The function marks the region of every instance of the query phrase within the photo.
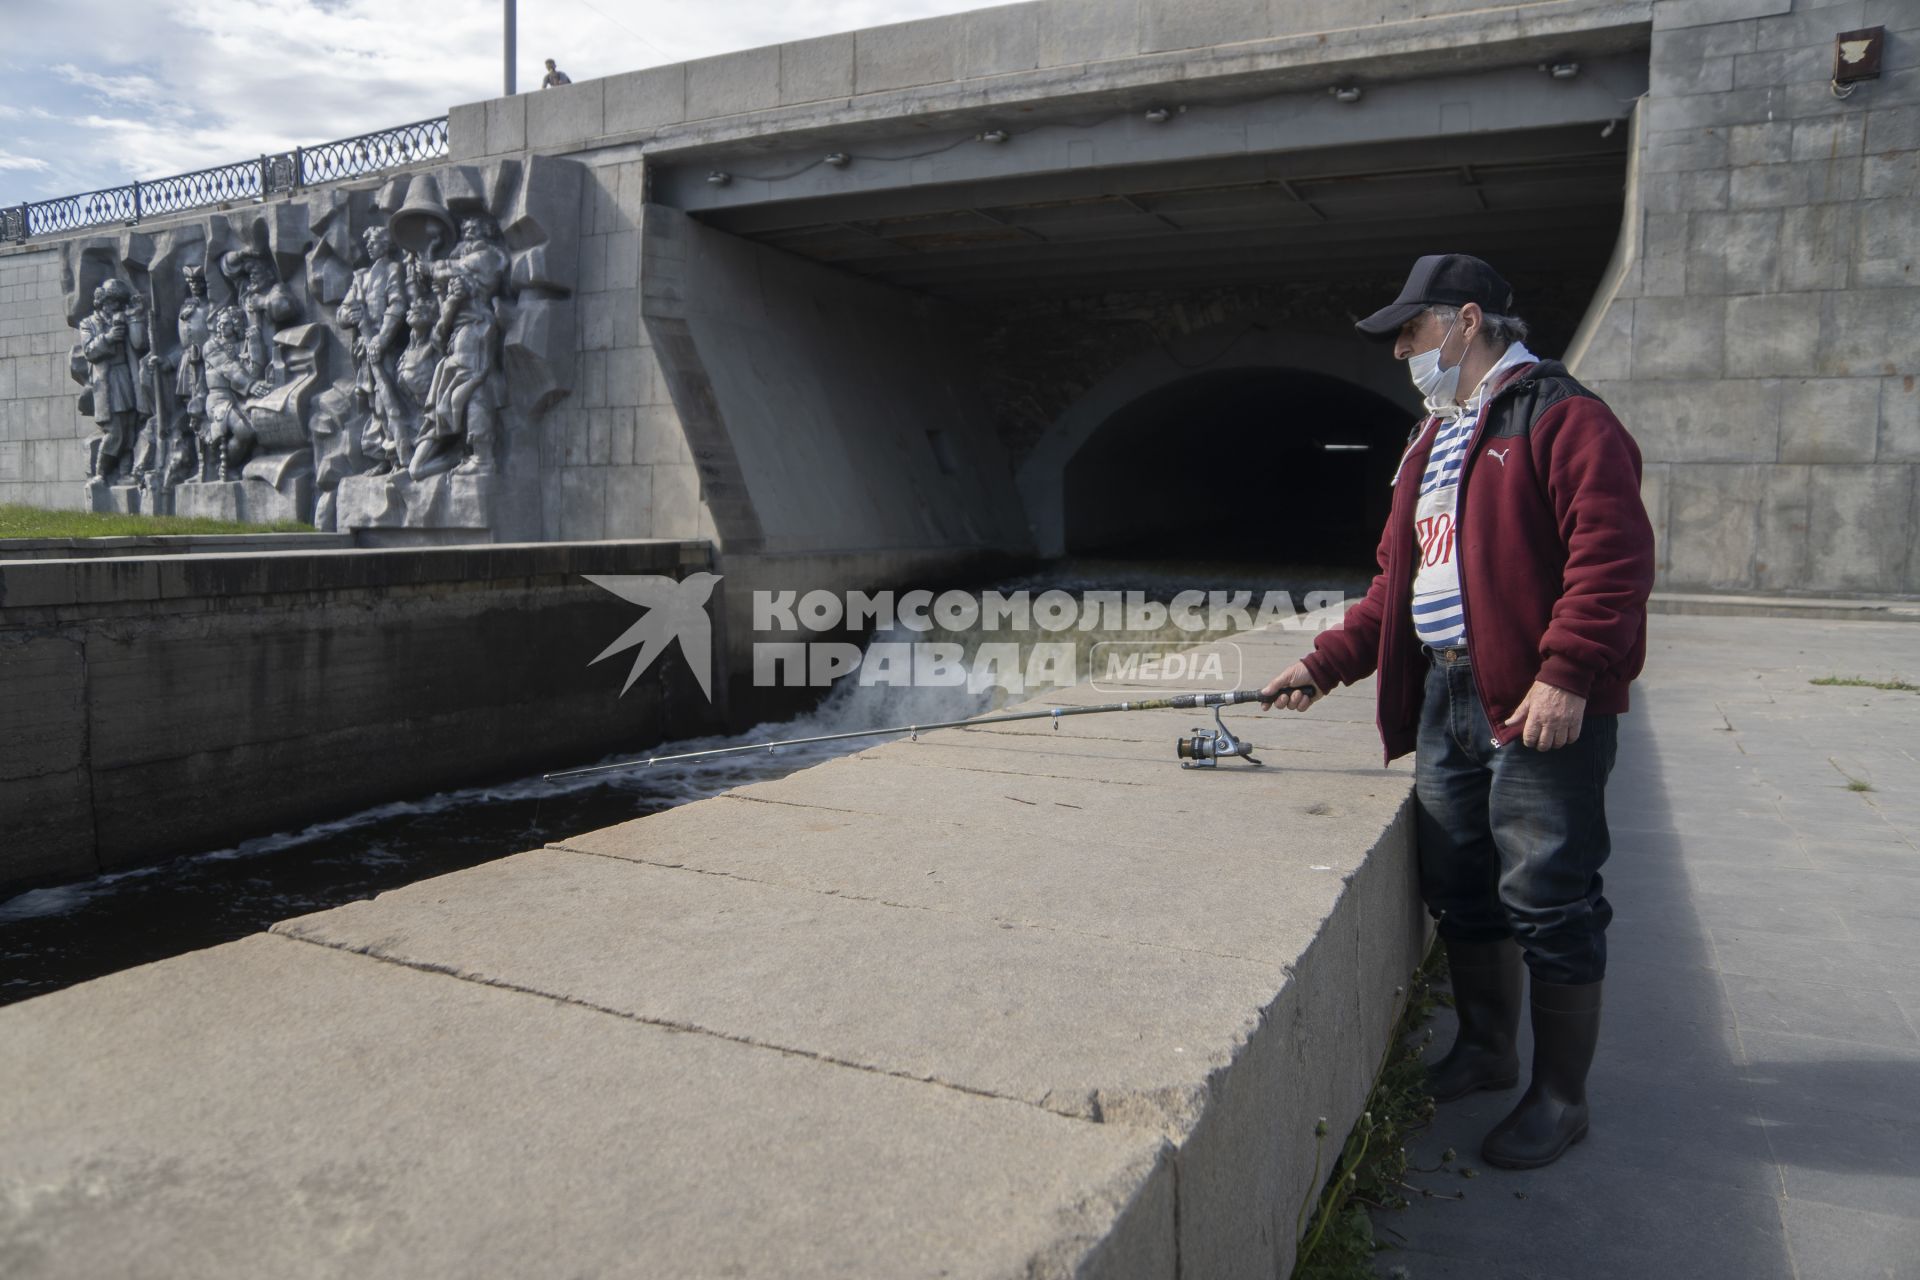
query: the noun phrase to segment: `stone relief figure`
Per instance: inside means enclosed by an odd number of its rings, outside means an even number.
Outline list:
[[[156,374],[171,371],[176,410],[173,419],[159,428],[169,435],[168,462],[165,474],[157,483],[163,486],[184,482],[200,474],[197,462],[198,444],[206,412],[206,385],[203,350],[210,336],[213,311],[203,266],[189,264],[181,271],[186,292],[175,317],[179,348],[163,357],[157,353],[147,355],[147,364]]]
[[[415,480],[451,469],[462,475],[492,475],[498,403],[491,378],[497,366],[499,325],[494,303],[502,294],[510,264],[492,218],[478,214],[463,219],[460,239],[445,258],[430,258],[422,265],[440,300],[439,315],[431,336],[436,347],[444,353],[430,383],[417,446],[408,469]],[[439,238],[429,239],[430,256]]]
[[[472,276],[482,287],[489,302],[501,295],[511,265],[509,257],[500,242],[500,233],[493,218],[484,214],[472,214],[463,219],[460,225],[461,237],[445,258],[434,264],[435,279],[450,276],[456,268]]]
[[[243,318],[247,343],[262,370],[272,368],[276,355],[272,342],[273,333],[298,318],[300,307],[278,276],[270,260],[261,254],[246,250],[234,250],[222,256],[220,265],[236,296]]]
[[[99,434],[93,443],[89,477],[104,484],[119,482],[143,421],[153,410],[141,357],[149,347],[146,308],[129,285],[119,278],[110,278],[93,291],[93,312],[80,320],[80,339],[69,361],[74,378],[87,384]]]
[[[377,462],[372,474],[385,474],[405,468],[412,450],[411,422],[395,391],[393,365],[408,305],[406,266],[393,256],[390,233],[383,227],[373,227],[362,236],[370,263],[356,271],[337,312],[342,326],[350,333],[355,372],[354,392],[359,405],[369,414],[361,446],[365,455]]]
[[[399,360],[397,374],[403,412],[407,415],[411,430],[417,431],[419,420],[430,402],[429,391],[442,351],[434,342],[433,335],[439,316],[438,309],[430,293],[412,298],[407,307],[408,342]]]
[[[203,366],[206,389],[205,416],[202,438],[202,479],[225,481],[245,462],[255,443],[255,433],[245,402],[250,398],[264,395],[272,390],[272,383],[263,378],[264,366],[256,357],[248,337],[248,326],[237,306],[226,306],[214,316],[212,334],[203,348]]]
[[[445,352],[435,369],[426,395],[419,442],[408,471],[416,480],[451,469],[461,474],[491,474],[495,404],[489,383],[498,328],[482,284],[463,271],[445,278],[442,304],[431,336],[435,347]],[[472,451],[462,461],[463,443]]]

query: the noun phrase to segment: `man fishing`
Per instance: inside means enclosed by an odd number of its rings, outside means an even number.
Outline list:
[[[1531,975],[1532,1078],[1518,1105],[1484,1138],[1482,1157],[1495,1166],[1530,1169],[1551,1163],[1589,1130],[1585,1082],[1597,1039],[1610,909],[1599,871],[1609,852],[1603,789],[1615,756],[1617,722],[1645,656],[1645,609],[1655,570],[1653,533],[1640,496],[1640,452],[1613,412],[1558,364],[1528,351],[1509,285],[1484,261],[1462,254],[1420,257],[1396,301],[1356,324],[1366,338],[1392,342],[1428,409],[1402,458],[1371,589],[1309,653],[1263,688],[1262,701],[1302,712],[1328,691],[1377,673],[1377,719],[1388,760],[1414,752],[1419,884],[1447,954],[1460,1028],[1454,1046],[1428,1072],[1437,1101],[1516,1085],[1522,956]]]

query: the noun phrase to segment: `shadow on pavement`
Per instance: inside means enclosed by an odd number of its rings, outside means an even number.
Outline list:
[[[1636,709],[1623,719],[1608,808],[1613,850],[1603,876],[1614,911],[1601,1040],[1588,1087],[1593,1114],[1591,1135],[1550,1168],[1527,1172],[1502,1171],[1480,1162],[1479,1140],[1518,1100],[1520,1089],[1477,1095],[1440,1107],[1433,1126],[1408,1147],[1411,1165],[1432,1168],[1449,1147],[1458,1154],[1449,1172],[1410,1175],[1409,1210],[1374,1214],[1378,1235],[1400,1246],[1377,1256],[1376,1270],[1402,1269],[1416,1280],[1431,1278],[1687,1276],[1759,1279],[1794,1276],[1779,1209],[1780,1178],[1758,1104],[1758,1090],[1815,1091],[1837,1087],[1827,1065],[1747,1067],[1680,848],[1682,834],[1669,791],[1698,775],[1670,773],[1658,736],[1658,697],[1636,689]],[[1834,1160],[1892,1166],[1900,1153],[1864,1135],[1809,1127],[1800,1141]],[[1856,1087],[1909,1097],[1914,1078],[1905,1064],[1862,1064]],[[1451,1013],[1443,1010],[1434,1018],[1431,1058],[1443,1053],[1453,1036]],[[1523,1065],[1532,1050],[1523,1015]]]

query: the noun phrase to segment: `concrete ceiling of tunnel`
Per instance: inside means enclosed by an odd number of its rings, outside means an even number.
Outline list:
[[[1599,271],[1619,230],[1628,131],[1566,126],[1268,156],[1251,156],[830,197],[701,212],[702,221],[807,258],[918,292],[953,297],[1335,279],[1363,272],[1398,273],[1418,253],[1441,251],[1475,252],[1510,270]]]

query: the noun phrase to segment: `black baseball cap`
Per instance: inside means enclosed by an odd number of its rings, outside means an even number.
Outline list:
[[[1463,253],[1420,256],[1395,302],[1356,323],[1356,328],[1367,337],[1379,341],[1392,339],[1407,321],[1433,305],[1459,306],[1469,302],[1478,304],[1487,314],[1512,315],[1513,293],[1510,285],[1485,261]]]

